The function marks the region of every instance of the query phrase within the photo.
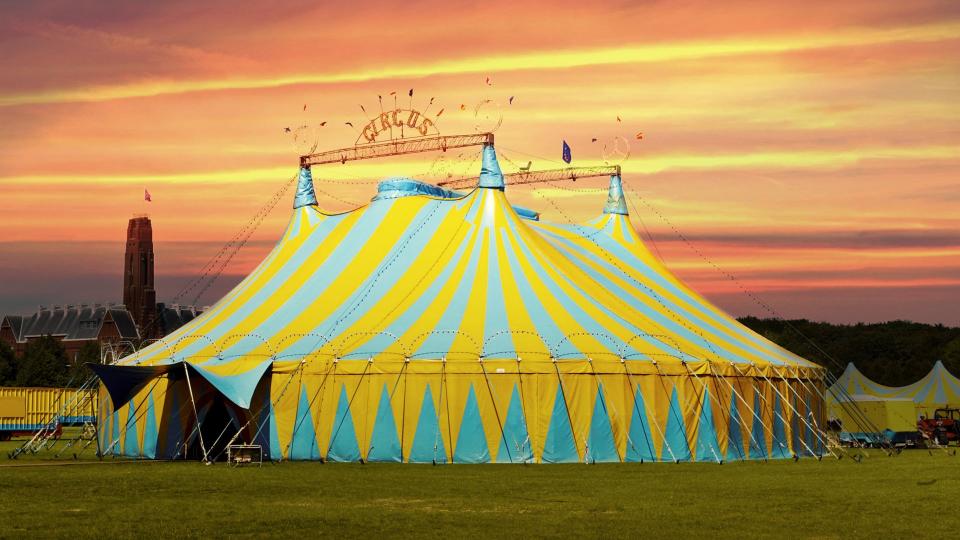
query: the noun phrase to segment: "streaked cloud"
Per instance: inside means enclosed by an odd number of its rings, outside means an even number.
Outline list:
[[[284,86],[353,83],[398,79],[415,79],[428,76],[517,71],[568,69],[586,66],[651,63],[750,55],[774,54],[807,49],[818,49],[902,42],[931,42],[960,37],[960,24],[950,22],[918,26],[877,29],[858,29],[813,36],[786,36],[762,39],[731,39],[719,41],[646,44],[558,51],[527,51],[504,55],[468,56],[421,63],[395,64],[374,69],[313,74],[307,73],[288,74],[266,78],[237,76],[232,78],[199,80],[152,80],[120,85],[52,90],[15,94],[0,94],[0,106],[72,102],[107,101],[119,99],[205,91],[276,88]]]

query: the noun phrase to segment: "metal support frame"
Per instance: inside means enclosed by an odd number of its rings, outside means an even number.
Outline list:
[[[439,136],[397,140],[379,143],[375,143],[305,155],[300,157],[300,167],[337,163],[367,159],[433,151],[445,151],[449,149],[488,145],[494,145],[494,133],[478,133],[463,135]]]
[[[621,175],[621,168],[618,164],[611,166],[581,167],[574,167],[536,171],[521,171],[513,173],[503,174],[506,185],[519,185],[554,181],[571,180],[575,181],[582,178],[593,178],[597,177]],[[472,187],[476,185],[478,177],[467,177],[442,181],[437,183],[438,186],[455,189]]]

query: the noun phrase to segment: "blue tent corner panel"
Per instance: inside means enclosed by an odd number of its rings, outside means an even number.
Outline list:
[[[106,388],[112,402],[114,411],[126,404],[147,382],[167,373],[172,365],[148,366],[122,366],[91,363],[87,363],[88,367],[95,373]]]

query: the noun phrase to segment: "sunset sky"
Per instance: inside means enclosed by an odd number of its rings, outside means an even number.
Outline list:
[[[960,3],[954,1],[740,2],[550,2],[537,7],[516,2],[423,2],[387,3],[275,1],[246,5],[223,1],[89,2],[39,1],[6,3],[0,9],[0,313],[31,313],[39,304],[120,301],[123,240],[129,216],[149,212],[155,230],[158,301],[170,301],[297,171],[297,145],[283,128],[309,125],[321,150],[353,145],[367,110],[379,109],[378,94],[391,109],[394,91],[401,106],[428,107],[443,135],[475,131],[474,107],[488,99],[504,118],[495,136],[502,164],[507,173],[532,161],[534,169],[559,167],[561,140],[571,144],[574,166],[601,163],[603,143],[618,135],[630,140],[630,157],[623,164],[631,212],[641,234],[680,277],[734,315],[771,316],[754,295],[784,317],[846,322],[904,319],[960,326]],[[376,180],[397,174],[437,180],[444,172],[479,172],[476,152],[450,152],[438,163],[432,155],[315,168],[321,209],[345,210],[372,197]],[[606,179],[507,189],[514,203],[540,210],[547,221],[585,221],[599,214],[604,203]],[[290,190],[199,304],[211,304],[256,265],[279,237],[290,214]],[[144,187],[152,193],[153,203],[143,202]]]

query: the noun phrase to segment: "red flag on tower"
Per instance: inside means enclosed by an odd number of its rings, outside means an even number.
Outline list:
[[[145,187],[144,192],[144,200],[147,202],[152,202],[151,194],[149,192]]]

